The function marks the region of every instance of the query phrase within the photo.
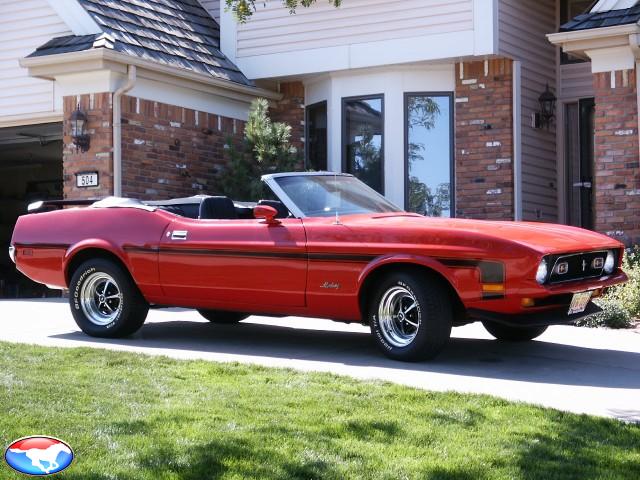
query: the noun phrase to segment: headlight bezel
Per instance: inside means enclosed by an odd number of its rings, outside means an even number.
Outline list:
[[[547,258],[543,257],[540,262],[536,271],[535,280],[540,285],[544,285],[547,281],[549,277],[549,263]]]

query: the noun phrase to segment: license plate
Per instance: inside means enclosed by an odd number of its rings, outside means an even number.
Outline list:
[[[591,291],[574,294],[569,308],[568,315],[570,315],[584,312],[591,299],[593,292]]]

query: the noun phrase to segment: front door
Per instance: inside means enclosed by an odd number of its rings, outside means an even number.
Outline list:
[[[566,133],[567,199],[567,221],[569,225],[590,229],[594,227],[593,210],[594,178],[593,174],[594,166],[594,124],[595,104],[593,98],[579,100],[579,102],[566,105],[566,120],[565,129]]]
[[[191,306],[203,306],[223,309],[246,305],[265,307],[290,306],[300,307],[305,305],[305,298],[307,267],[306,240],[303,224],[300,219],[282,219],[279,225],[268,225],[260,220],[201,220],[186,218],[178,218],[169,226],[160,246],[160,277],[164,293],[178,305]]]

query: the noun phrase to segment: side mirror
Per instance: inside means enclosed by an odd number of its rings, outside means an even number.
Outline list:
[[[265,221],[263,222],[271,225],[280,224],[281,222],[275,218],[278,214],[276,209],[270,206],[264,205],[259,205],[253,208],[254,217],[257,219],[264,219]]]

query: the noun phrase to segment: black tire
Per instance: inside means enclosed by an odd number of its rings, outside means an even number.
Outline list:
[[[201,309],[197,311],[206,319],[215,324],[234,324],[246,319],[250,316],[249,314],[238,312],[221,311]]]
[[[145,322],[149,307],[139,290],[127,272],[114,262],[106,259],[95,258],[82,263],[73,274],[71,279],[69,300],[72,313],[75,320],[80,329],[89,336],[107,338],[118,338],[130,335],[137,331]],[[102,302],[100,295],[105,298],[112,297]],[[102,292],[103,286],[106,292]]]
[[[377,345],[389,358],[409,362],[432,359],[445,347],[449,340],[452,326],[453,308],[449,292],[437,277],[410,272],[398,272],[386,275],[376,286],[368,306],[370,328]],[[395,305],[389,309],[392,310],[399,306],[402,311],[402,320],[398,320],[400,312],[395,316],[384,315],[381,319],[380,312],[385,310],[380,304]],[[402,333],[407,333],[406,338],[402,337]],[[409,308],[415,301],[415,307]]]
[[[482,321],[483,325],[488,332],[498,340],[514,342],[521,342],[530,341],[541,335],[547,330],[548,326],[520,327],[514,327],[487,321]]]

